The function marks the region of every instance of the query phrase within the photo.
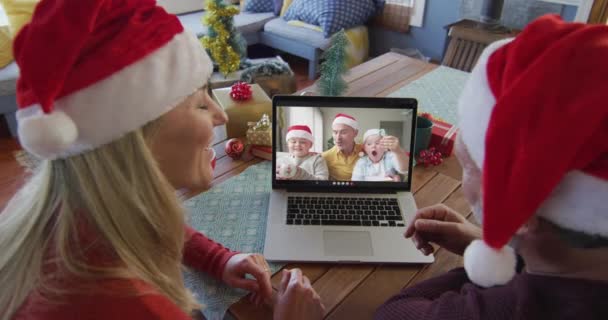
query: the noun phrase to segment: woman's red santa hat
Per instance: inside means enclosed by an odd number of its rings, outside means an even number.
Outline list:
[[[17,114],[19,139],[25,149],[42,158],[51,159],[72,156],[111,142],[168,112],[196,90],[204,85],[212,72],[212,63],[197,39],[185,31],[177,18],[156,5],[155,0],[93,1],[61,1],[43,0],[37,5],[31,23],[25,26],[15,39],[14,56],[21,70],[17,86],[17,100],[19,107]]]
[[[354,129],[358,131],[359,129],[359,125],[356,119],[348,114],[340,113],[335,116],[333,123],[332,124],[332,125],[339,124],[343,124],[349,126]]]
[[[288,128],[288,131],[286,135],[286,141],[288,141],[293,138],[301,138],[309,140],[311,143],[315,143],[314,142],[311,129],[308,126],[304,125],[293,125]]]
[[[515,272],[515,254],[507,244],[521,226],[535,214],[563,228],[608,238],[608,155],[608,90],[608,63],[608,26],[565,23],[557,16],[550,15],[539,18],[528,26],[517,38],[494,43],[483,52],[466,85],[459,103],[461,136],[473,160],[482,171],[483,215],[483,241],[477,239],[465,250],[464,263],[468,276],[476,284],[486,287],[504,284],[512,278]]]

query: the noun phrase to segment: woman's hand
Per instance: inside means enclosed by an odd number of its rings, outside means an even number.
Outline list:
[[[259,254],[236,254],[230,258],[226,264],[222,277],[223,281],[232,287],[244,289],[252,292],[252,300],[258,305],[263,301],[270,302],[272,298],[272,288],[270,280],[271,273],[270,268],[264,257]],[[246,274],[252,275],[255,280],[245,278]]]
[[[458,255],[462,255],[467,246],[475,239],[481,239],[483,230],[467,220],[461,215],[445,205],[440,204],[420,209],[416,214],[415,217],[408,227],[405,233],[405,238],[412,238],[417,247],[423,254],[428,255],[433,253],[433,248],[430,243],[434,243]]]
[[[309,320],[322,319],[325,309],[324,305],[322,304],[319,296],[312,287],[309,279],[305,276],[303,276],[301,270],[296,268],[291,270],[283,270],[282,275],[282,280],[279,287],[276,303],[274,307],[274,320],[282,320],[286,319],[291,320]]]

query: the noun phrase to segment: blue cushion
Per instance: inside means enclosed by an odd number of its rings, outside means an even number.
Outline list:
[[[307,23],[320,26],[323,30],[324,36],[328,38],[341,29],[348,29],[363,24],[375,14],[378,0],[359,0],[355,1],[351,0],[294,0],[288,9],[283,18],[288,21],[293,20],[300,20]]]
[[[277,16],[279,16],[283,5],[283,0],[273,0],[274,4],[274,14]]]
[[[251,12],[273,12],[274,10],[275,5],[274,4],[274,0],[246,0],[245,6],[244,7],[244,11]]]

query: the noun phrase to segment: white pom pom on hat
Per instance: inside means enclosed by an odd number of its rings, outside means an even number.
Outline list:
[[[608,94],[595,92],[589,95],[589,88],[608,86],[608,65],[603,62],[608,54],[608,26],[564,23],[558,15],[546,15],[532,22],[516,38],[496,42],[485,49],[470,76],[459,102],[459,124],[462,140],[473,161],[482,170],[483,240],[473,241],[464,253],[465,270],[471,281],[483,287],[507,284],[515,274],[516,260],[515,251],[506,245],[521,226],[533,216],[538,215],[564,228],[593,235],[608,236],[608,206],[603,199],[608,188],[608,161],[604,158],[608,151],[608,131],[605,126],[608,121],[608,110],[605,106]],[[572,115],[585,114],[585,127],[572,130]],[[566,70],[591,70],[582,78],[567,74]],[[581,193],[575,189],[591,190],[583,185],[594,185],[594,192]],[[585,56],[573,57],[571,52],[586,52]],[[568,68],[563,68],[565,60]],[[578,203],[574,209],[572,203]]]
[[[29,148],[36,151],[36,155],[48,159],[52,159],[75,142],[78,136],[78,130],[73,120],[64,112],[57,110],[51,113],[24,119],[20,124],[18,128],[18,134],[20,138],[20,142]]]
[[[515,271],[517,259],[514,251],[511,247],[506,246],[498,250],[490,247],[481,240],[474,240],[466,249],[464,253],[464,267],[471,281],[483,287],[489,287],[499,285],[503,285],[510,281],[515,274]]]

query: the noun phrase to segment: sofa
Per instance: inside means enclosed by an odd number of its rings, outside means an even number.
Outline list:
[[[323,52],[331,45],[331,39],[325,37],[318,27],[301,23],[297,25],[286,21],[272,12],[255,13],[243,11],[234,17],[235,26],[241,33],[248,45],[261,44],[301,57],[309,61],[308,74],[309,79],[315,79],[319,69],[319,61]],[[207,35],[207,28],[201,23],[201,19],[204,14],[202,0],[185,0],[179,1],[159,0],[159,4],[164,5],[168,11],[176,14],[186,29],[200,37]],[[349,58],[347,64],[351,67],[364,61],[368,58],[369,46],[367,27],[361,26],[347,30],[347,36],[350,42],[348,50]],[[281,12],[282,16],[285,11],[285,7]]]
[[[234,17],[235,26],[241,33],[248,45],[262,44],[309,60],[308,75],[309,79],[315,79],[319,69],[319,61],[323,52],[331,45],[331,39],[325,37],[318,27],[313,26],[302,23],[298,25],[286,21],[272,12],[253,13],[243,11]],[[204,14],[204,0],[157,0],[159,5],[163,6],[167,11],[176,14],[186,29],[200,38],[207,35],[208,31],[201,21]],[[13,63],[0,70],[0,115],[6,119],[12,135],[16,136],[17,132],[15,90],[15,83],[19,73],[18,67]],[[347,30],[347,37],[350,43],[347,49],[348,58],[347,65],[351,67],[364,61],[368,58],[369,46],[367,27],[361,26]],[[229,2],[238,2],[238,0],[225,0]]]

